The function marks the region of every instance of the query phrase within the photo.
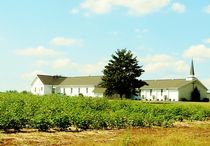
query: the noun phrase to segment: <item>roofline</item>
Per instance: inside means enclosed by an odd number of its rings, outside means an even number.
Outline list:
[[[68,78],[75,78],[88,77],[103,77],[103,75],[96,75],[92,76],[92,75],[87,76],[89,75],[85,76],[69,76],[55,75],[41,74],[37,74],[38,77],[39,75],[42,76],[49,76],[53,77],[54,76],[58,76]]]
[[[66,77],[69,78],[75,78],[88,77],[103,77],[99,75],[97,76],[98,75],[94,76],[76,76]]]
[[[36,76],[31,83],[31,87],[32,86],[36,79],[39,78],[37,75]]]
[[[156,81],[169,80],[187,80],[184,78],[175,79],[177,78],[172,78],[170,79],[155,79],[143,80],[144,81]]]
[[[53,75],[41,74],[37,74],[37,76],[51,76],[49,77],[57,76],[67,78],[66,76],[58,75]]]
[[[94,87],[96,86],[93,84],[81,85],[62,85],[58,84],[60,85],[54,85],[57,86],[63,87],[63,86],[67,87],[68,86],[69,87],[78,86],[85,87],[83,86],[87,86],[91,87],[89,86]]]
[[[151,88],[147,87],[149,88],[138,88],[141,89],[178,89],[178,87],[173,87],[161,88]]]
[[[199,82],[207,91],[208,89],[201,81],[197,79],[198,83]]]

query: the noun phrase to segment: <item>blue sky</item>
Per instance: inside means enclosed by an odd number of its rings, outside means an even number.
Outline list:
[[[209,66],[210,58],[210,1],[206,0],[197,1],[193,0],[96,0],[21,0],[17,1],[9,0],[2,0],[0,7],[0,44],[1,72],[0,91],[11,90],[30,90],[30,84],[37,73],[42,74],[71,76],[90,75],[101,75],[103,68],[117,49],[126,48],[131,51],[138,57],[139,63],[146,72],[140,77],[144,79],[181,78],[186,78],[189,73],[189,68],[192,57],[194,59],[195,71],[197,77],[210,89],[210,70]]]

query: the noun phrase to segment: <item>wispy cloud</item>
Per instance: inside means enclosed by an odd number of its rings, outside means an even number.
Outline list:
[[[71,61],[71,59],[67,58],[59,58],[51,61],[47,60],[39,60],[33,64],[37,67],[45,67],[50,68],[56,71],[57,72],[61,71],[65,71],[74,70],[74,72],[77,72],[84,75],[95,75],[102,74],[102,70],[104,69],[104,65],[105,66],[107,61],[106,60],[102,60],[92,64],[82,64]]]
[[[107,62],[104,60],[102,61],[100,61],[93,64],[84,64],[80,66],[79,70],[82,74],[89,75],[100,75],[102,74],[102,70],[103,70],[105,65],[106,65]]]
[[[85,2],[81,3],[80,7],[83,9],[86,9],[94,13],[99,14],[105,14],[111,12],[113,7],[123,7],[128,9],[128,13],[131,15],[143,16],[158,11],[163,8],[167,6],[169,4],[170,0],[146,0],[148,1],[142,0],[85,0]]]
[[[57,59],[51,63],[51,67],[54,69],[66,70],[71,69],[75,69],[77,66],[78,65],[74,63],[68,58],[60,58],[62,59]]]
[[[145,66],[144,68],[146,72],[150,73],[161,72],[169,71],[174,72],[180,72],[178,73],[186,72],[189,68],[187,64],[184,61],[180,60],[179,60],[169,55],[165,54],[157,54],[155,55],[149,55],[145,57],[142,58],[143,63],[144,61]]]
[[[173,11],[179,13],[183,13],[187,10],[186,9],[185,5],[184,5],[180,3],[173,3],[172,8]]]
[[[210,5],[208,5],[208,6],[204,8],[205,12],[209,14],[210,14]]]
[[[210,38],[209,38],[205,41],[208,43],[210,43]]]
[[[55,50],[46,48],[43,46],[39,46],[35,48],[33,48],[19,49],[15,51],[16,54],[22,56],[55,56],[61,53],[56,51]]]
[[[59,46],[72,46],[77,45],[81,46],[82,45],[82,41],[77,39],[71,38],[60,37],[57,37],[53,38],[50,42],[51,44]]]
[[[40,70],[37,70],[35,71],[24,73],[21,75],[21,78],[27,80],[31,80],[31,82],[33,78],[34,80],[34,77],[38,74],[47,74],[45,72]]]
[[[184,57],[188,57],[198,59],[203,59],[210,58],[210,48],[202,44],[197,44],[199,45],[193,45],[187,49],[184,53]]]
[[[71,14],[78,14],[80,12],[79,8],[72,8],[70,11]]]
[[[36,61],[33,65],[36,67],[48,66],[49,64],[49,62],[44,60],[40,60]]]

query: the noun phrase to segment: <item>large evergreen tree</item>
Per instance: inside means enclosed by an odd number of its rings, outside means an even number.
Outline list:
[[[106,88],[105,92],[105,96],[111,96],[116,94],[120,95],[121,100],[123,96],[127,98],[129,98],[133,95],[137,95],[137,89],[147,84],[147,83],[139,79],[138,79],[142,74],[144,71],[141,66],[138,65],[137,57],[134,57],[130,50],[129,52],[125,49],[118,50],[112,56],[112,58],[105,67],[103,71],[104,76],[102,78],[102,84],[101,82],[102,87]]]

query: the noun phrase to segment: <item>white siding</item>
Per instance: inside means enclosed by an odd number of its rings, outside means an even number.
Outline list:
[[[44,95],[45,93],[44,88],[45,86],[44,85],[38,77],[36,77],[31,87],[31,93],[37,95]]]
[[[44,85],[44,94],[46,95],[47,94],[51,94],[52,92],[52,85]]]
[[[174,89],[141,89],[141,99],[147,100],[150,101],[178,101],[178,90]]]
[[[96,96],[93,91],[94,89],[94,87],[88,86],[66,86],[64,87],[65,86],[61,87],[60,88],[61,93],[69,96],[79,96],[77,95],[81,94],[85,96],[90,96],[94,97]]]
[[[168,95],[169,99],[169,100],[174,101],[179,101],[179,95],[178,97],[179,93],[178,95],[178,90],[169,90],[169,97]]]

